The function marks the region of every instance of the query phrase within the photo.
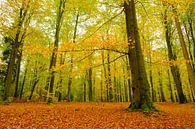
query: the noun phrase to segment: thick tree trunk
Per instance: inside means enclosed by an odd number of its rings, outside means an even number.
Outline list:
[[[126,0],[124,3],[125,12],[126,20],[126,24],[127,34],[129,46],[129,55],[128,53],[131,70],[132,79],[133,101],[129,107],[131,110],[138,109],[143,110],[147,110],[154,109],[150,96],[150,87],[147,78],[143,56],[141,48],[140,38],[139,35],[137,22],[136,13],[134,0],[130,0],[127,2]]]
[[[14,38],[14,45],[12,45],[10,56],[10,59],[8,65],[7,72],[5,80],[5,85],[4,96],[4,100],[6,100],[9,98],[7,97],[12,97],[12,93],[10,91],[12,85],[13,73],[13,69],[15,62],[18,50],[20,46],[21,46],[24,39],[24,35],[26,32],[26,30],[24,30],[23,35],[21,30],[23,27],[24,23],[26,19],[27,14],[29,10],[29,7],[30,1],[26,2],[26,3],[23,1],[19,10],[19,15],[18,19],[17,28],[16,34]],[[30,21],[30,17],[28,20]]]
[[[11,50],[10,57],[8,65],[7,72],[5,80],[5,84],[4,95],[4,100],[7,100],[9,96],[10,98],[12,96],[10,92],[12,81],[13,69],[14,63],[15,65],[16,53],[16,49],[14,48]]]

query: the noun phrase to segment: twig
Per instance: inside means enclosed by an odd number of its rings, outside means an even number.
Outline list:
[[[82,40],[83,43],[84,41],[92,36],[98,31],[105,25],[109,22],[111,21],[121,14],[123,14],[121,13],[125,10],[123,8],[119,13],[112,17],[101,25],[91,34],[89,36]]]
[[[114,62],[124,56],[127,56],[125,55],[120,55],[120,56],[109,62],[110,63]],[[97,65],[92,67],[92,68],[96,68],[105,64],[108,64],[108,62],[106,63]]]

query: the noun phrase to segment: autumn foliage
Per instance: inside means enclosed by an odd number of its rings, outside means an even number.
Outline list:
[[[182,105],[170,103],[157,103],[155,104],[158,109],[162,111],[158,112],[128,112],[124,110],[128,105],[128,103],[77,103],[68,103],[63,103],[49,105],[42,103],[11,103],[13,104],[3,106],[2,104],[0,107],[0,129],[57,129],[55,128],[64,129],[69,129],[73,128],[82,129],[106,129],[110,128],[115,129],[174,129],[191,129],[195,128],[195,109],[194,105],[190,104],[184,104]]]

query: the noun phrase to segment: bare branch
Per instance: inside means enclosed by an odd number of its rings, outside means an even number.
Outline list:
[[[127,55],[128,53],[129,52],[125,52],[114,49],[104,48],[96,48],[94,49],[75,49],[71,50],[59,51],[60,52],[78,52],[91,51],[98,51],[105,50],[114,52],[123,54]]]

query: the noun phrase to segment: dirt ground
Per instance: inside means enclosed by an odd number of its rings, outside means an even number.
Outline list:
[[[29,102],[25,103],[12,103],[8,105],[0,105],[0,129],[111,129],[172,129],[195,129],[195,105],[191,104],[162,103],[155,103],[155,105],[161,112],[150,113],[152,112],[126,112],[125,109],[130,104],[126,103],[82,103],[74,102],[70,103],[66,102],[49,105],[42,103],[36,103]]]

